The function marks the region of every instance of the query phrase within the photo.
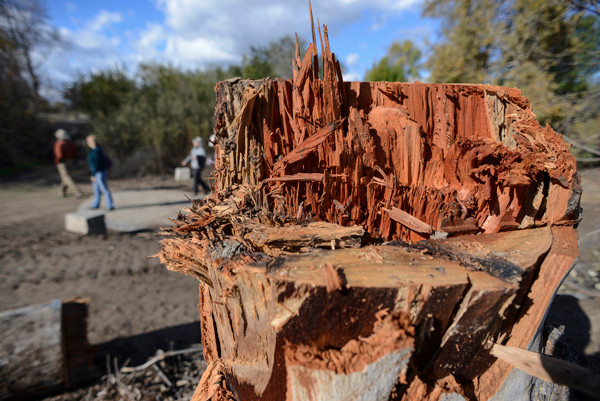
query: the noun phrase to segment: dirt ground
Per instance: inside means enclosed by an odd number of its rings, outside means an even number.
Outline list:
[[[168,271],[158,263],[156,258],[146,259],[160,250],[159,238],[152,233],[124,234],[109,231],[107,237],[78,235],[64,231],[64,214],[76,210],[81,201],[72,197],[64,198],[59,193],[57,172],[53,165],[0,182],[0,294],[0,310],[78,296],[90,298],[89,340],[96,345],[121,337],[128,337],[198,321],[198,284],[193,278]],[[171,178],[150,177],[143,179],[108,181],[112,190],[152,187],[157,188],[178,187]],[[92,193],[91,184],[86,183],[87,173],[77,170],[76,179],[87,194]],[[200,342],[199,326],[196,341]]]
[[[183,346],[200,342],[197,305],[198,299],[198,283],[192,278],[168,271],[155,260],[146,258],[159,250],[159,238],[152,233],[122,234],[110,231],[105,238],[84,236],[64,231],[64,214],[77,209],[81,201],[72,197],[63,199],[58,190],[58,175],[53,165],[17,176],[0,178],[0,310],[79,296],[90,298],[89,339],[107,353],[119,356],[121,362],[126,358],[134,358],[131,363],[142,362],[158,348]],[[600,355],[600,169],[582,171],[584,218],[579,228],[580,234],[581,258],[557,296],[548,319],[553,325],[565,325],[566,336],[575,347],[589,356]],[[152,187],[185,188],[168,177],[148,177],[150,178],[109,181],[112,190]],[[85,170],[80,167],[75,175],[85,193],[92,193]]]

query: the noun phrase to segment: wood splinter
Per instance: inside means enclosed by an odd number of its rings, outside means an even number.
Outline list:
[[[343,282],[341,277],[339,273],[332,264],[327,264],[327,263],[323,265],[323,271],[325,276],[327,292],[337,291],[341,291],[343,287]]]
[[[401,210],[395,207],[394,206],[391,210],[387,209],[383,209],[389,214],[390,218],[417,233],[431,235],[434,231],[433,227],[428,224]]]

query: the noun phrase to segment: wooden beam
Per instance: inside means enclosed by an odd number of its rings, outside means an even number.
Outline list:
[[[34,305],[0,312],[0,326],[4,330],[0,339],[0,359],[2,363],[0,378],[0,399],[33,397],[68,388],[85,382],[97,377],[98,373],[94,365],[96,349],[90,346],[87,340],[87,326],[88,300],[76,298],[63,302],[55,300],[47,304]]]

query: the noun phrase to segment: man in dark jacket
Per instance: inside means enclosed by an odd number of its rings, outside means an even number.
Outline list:
[[[99,208],[102,193],[106,196],[107,210],[113,210],[114,208],[112,197],[107,182],[107,176],[109,165],[108,159],[97,142],[95,135],[89,135],[86,139],[87,144],[91,150],[87,158],[89,167],[91,172],[91,180],[93,184],[94,200],[93,198],[92,208]]]
[[[202,186],[205,194],[210,194],[210,187],[201,177],[203,169],[205,165],[207,155],[203,145],[203,140],[201,137],[197,137],[192,140],[193,146],[189,154],[180,164],[183,166],[190,162],[193,174],[193,185],[194,195],[198,195],[198,183]]]
[[[54,161],[57,167],[61,181],[60,190],[63,197],[67,197],[67,192],[69,188],[79,197],[83,197],[83,193],[77,184],[75,184],[68,171],[68,166],[77,158],[75,144],[71,141],[67,132],[63,129],[58,129],[54,134],[57,140],[54,145]]]

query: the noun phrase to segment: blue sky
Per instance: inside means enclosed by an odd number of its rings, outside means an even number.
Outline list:
[[[255,0],[251,1],[229,0],[106,0],[102,1],[48,0],[46,5],[51,25],[58,29],[65,45],[53,51],[42,67],[48,82],[52,82],[55,90],[82,74],[117,66],[122,66],[132,73],[140,62],[162,62],[189,69],[203,68],[240,62],[243,55],[248,53],[250,46],[262,46],[285,35],[297,33],[309,42],[311,37],[307,0]],[[377,60],[384,56],[389,45],[395,40],[411,39],[422,47],[426,41],[434,41],[437,28],[436,21],[421,18],[421,0],[314,0],[312,4],[314,17],[328,26],[332,50],[345,65],[344,80],[362,80],[365,72]]]

